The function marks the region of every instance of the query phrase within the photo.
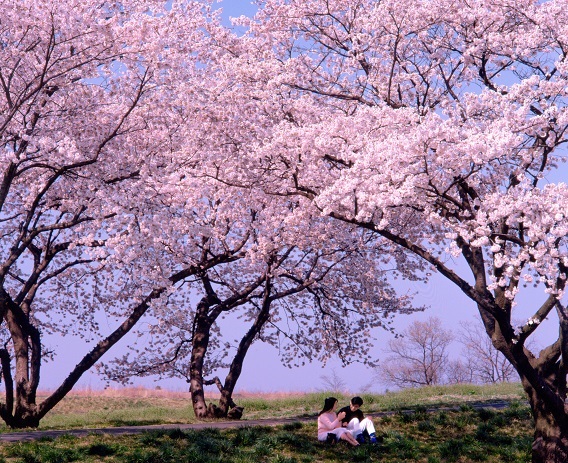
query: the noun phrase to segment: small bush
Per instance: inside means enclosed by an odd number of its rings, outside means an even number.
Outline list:
[[[480,408],[477,412],[479,419],[483,421],[488,421],[495,416],[496,412],[493,410],[486,408]]]
[[[440,456],[445,460],[451,462],[457,461],[464,452],[465,446],[465,442],[460,439],[451,439],[446,442],[441,444],[439,447]]]
[[[302,428],[303,427],[303,423],[298,421],[295,422],[283,424],[283,429],[287,431],[296,431]]]
[[[417,426],[417,429],[422,432],[431,432],[436,430],[436,428],[433,423],[429,420],[426,420],[419,422]]]
[[[106,456],[114,455],[117,452],[113,446],[106,444],[94,444],[89,446],[87,450],[87,454],[89,455],[105,457]]]
[[[234,438],[233,442],[235,446],[246,445],[252,445],[256,443],[267,431],[267,430],[261,427],[247,427],[238,428]]]

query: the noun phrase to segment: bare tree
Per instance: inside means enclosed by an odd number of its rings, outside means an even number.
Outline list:
[[[389,341],[387,351],[390,355],[385,361],[379,375],[385,383],[400,387],[431,385],[444,383],[448,364],[448,350],[453,338],[451,332],[442,328],[441,320],[436,317],[430,317],[425,322],[415,321],[403,332],[401,337]]]
[[[472,368],[472,364],[468,361],[463,361],[461,358],[456,360],[450,360],[447,366],[446,373],[446,379],[449,384],[467,384],[476,383],[475,378],[474,371]]]
[[[474,322],[460,322],[460,330],[454,335],[440,327],[440,319],[431,318],[424,322],[414,322],[401,337],[390,342],[388,351],[391,355],[386,361],[380,374],[381,379],[390,384],[402,387],[448,383],[453,384],[474,383],[483,384],[513,381],[516,377],[515,370],[502,354],[494,347],[483,331],[482,326]],[[448,359],[449,346],[454,339],[463,346],[460,359]]]
[[[346,381],[337,373],[336,369],[331,369],[330,374],[321,375],[320,377],[324,386],[324,390],[330,392],[336,392],[340,393],[346,391],[347,387]]]
[[[491,341],[487,336],[479,323],[471,322],[461,322],[458,340],[463,346],[462,355],[465,360],[466,369],[471,372],[471,382],[490,383],[508,382],[518,378],[514,368],[508,361],[503,354],[494,347]]]

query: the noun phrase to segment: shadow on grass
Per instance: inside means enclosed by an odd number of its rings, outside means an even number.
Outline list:
[[[164,423],[160,420],[131,420],[113,419],[115,420],[110,420],[108,426],[111,427],[139,426],[159,425]]]
[[[181,462],[204,463],[295,463],[337,462],[384,463],[414,462],[441,463],[463,462],[516,463],[529,461],[531,442],[531,420],[526,408],[516,407],[492,413],[464,407],[460,410],[428,413],[420,409],[411,415],[397,414],[376,420],[380,442],[376,445],[364,445],[354,448],[342,441],[333,446],[316,440],[316,423],[291,422],[277,427],[253,426],[228,429],[155,430],[135,435],[116,436],[95,434],[82,438],[67,436],[61,438],[7,445],[1,449],[0,463],[7,461],[21,463],[176,463]]]

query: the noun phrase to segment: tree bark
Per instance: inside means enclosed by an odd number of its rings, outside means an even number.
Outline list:
[[[560,425],[554,418],[554,414],[544,405],[543,401],[538,400],[533,404],[531,399],[531,404],[535,426],[534,438],[532,448],[532,463],[564,463],[568,461],[568,429]]]
[[[14,395],[13,384],[13,380],[11,372],[11,361],[9,353],[6,349],[0,349],[0,359],[2,367],[2,378],[4,379],[5,395],[5,403],[0,405],[0,417],[9,425],[9,421],[12,415]]]
[[[232,397],[234,389],[242,371],[244,360],[248,351],[254,340],[270,317],[270,307],[272,302],[270,295],[272,286],[269,278],[267,278],[266,285],[264,289],[264,294],[262,306],[252,326],[242,338],[225,380],[225,382],[219,402],[219,409],[225,417],[231,409],[236,407]]]
[[[15,366],[15,392],[13,388],[14,383],[11,377],[9,353],[5,352],[3,360],[3,374],[6,381],[6,402],[1,414],[7,425],[13,428],[36,427],[40,424],[37,414],[36,393],[38,381],[38,377],[33,378],[33,374],[39,377],[38,366],[41,361],[41,346],[38,329],[31,325],[26,314],[11,298],[8,293],[2,290],[2,303],[4,307],[4,319],[7,325],[14,348]],[[9,393],[13,397],[8,397]]]
[[[564,402],[566,398],[566,374],[562,361],[556,361],[551,365],[543,364],[538,369],[538,376],[530,381],[522,373],[534,374],[531,366],[523,357],[516,367],[521,376],[523,387],[528,397],[535,425],[532,449],[532,463],[556,463],[568,461],[568,417]],[[535,386],[535,379],[543,381]]]
[[[204,394],[204,388],[203,371],[204,359],[209,345],[210,331],[213,321],[208,315],[208,310],[211,304],[207,295],[198,303],[195,316],[192,337],[192,349],[190,365],[190,390],[192,401],[193,410],[197,418],[205,418],[210,417]]]
[[[519,343],[512,343],[503,333],[500,322],[485,324],[494,344],[516,369],[528,398],[535,424],[532,451],[532,463],[556,463],[568,461],[568,416],[564,402],[566,398],[566,373],[563,362],[558,359],[559,352],[551,346],[551,353],[547,355],[543,349],[540,358],[536,358]]]
[[[190,389],[195,417],[200,418],[240,418],[243,410],[235,404],[232,397],[234,389],[242,371],[243,362],[252,343],[269,318],[272,301],[270,297],[272,286],[270,278],[264,277],[252,286],[257,287],[259,282],[265,281],[262,305],[253,324],[241,340],[230,366],[224,384],[216,377],[210,381],[205,381],[203,377],[204,360],[209,344],[211,327],[220,312],[219,307],[213,313],[209,313],[211,306],[219,303],[213,290],[205,279],[204,281],[208,295],[203,298],[197,306],[194,321],[192,337],[192,350],[190,368]],[[221,394],[218,404],[206,403],[204,392],[204,385],[210,385],[216,384]],[[245,291],[243,296],[234,297],[234,300],[224,301],[229,305],[243,300],[250,291]]]
[[[85,371],[92,367],[101,357],[133,327],[146,311],[150,302],[162,293],[163,289],[155,290],[133,309],[129,317],[112,333],[106,338],[102,340],[81,360],[58,388],[40,404],[36,404],[36,395],[40,373],[41,352],[40,333],[29,321],[19,307],[10,300],[8,294],[0,292],[0,301],[8,306],[4,317],[8,324],[14,346],[16,359],[15,390],[11,372],[11,365],[9,353],[6,349],[0,349],[0,359],[2,366],[2,373],[6,386],[5,391],[6,397],[5,404],[0,404],[0,416],[10,428],[38,427],[40,421],[73,387]]]

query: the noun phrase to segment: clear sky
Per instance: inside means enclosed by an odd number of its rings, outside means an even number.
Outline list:
[[[323,375],[332,376],[333,372],[344,381],[349,391],[358,392],[373,380],[374,371],[362,365],[354,365],[343,367],[337,359],[333,359],[324,367],[318,363],[313,363],[301,368],[289,369],[281,365],[275,348],[262,343],[255,343],[245,361],[244,367],[237,389],[241,391],[263,391],[267,392],[280,391],[312,391],[324,388]],[[443,320],[443,328],[459,328],[459,322],[474,320],[479,323],[474,304],[469,300],[454,286],[448,283],[442,277],[434,275],[428,284],[400,282],[400,289],[404,292],[408,290],[417,292],[416,304],[430,306],[427,311],[409,316],[398,316],[394,326],[400,332],[413,320],[423,320],[431,316],[436,316]],[[45,388],[53,388],[60,384],[71,368],[87,351],[87,347],[83,342],[59,339],[52,339],[51,344],[66,345],[66,352],[54,366],[44,371],[42,382]],[[521,321],[529,317],[543,300],[541,291],[535,291],[520,299],[516,317]],[[226,21],[229,16],[249,15],[254,13],[255,7],[247,0],[227,0],[218,6],[225,8],[223,15]],[[393,336],[385,331],[376,331],[378,340],[369,342],[369,348],[373,355],[379,358],[385,356],[384,350],[388,342]],[[144,385],[151,388],[158,384],[162,387],[174,390],[187,390],[187,384],[182,379],[163,381],[156,383],[149,379],[135,380],[135,384]],[[87,373],[79,383],[77,387],[101,388],[104,384],[94,373]],[[106,360],[122,354],[126,346],[133,341],[127,337],[122,342],[107,354]],[[553,337],[557,329],[553,320],[538,329],[548,337]],[[454,357],[458,356],[461,346],[456,342],[453,349]],[[376,383],[372,390],[380,391],[384,389],[384,385]]]
[[[257,9],[253,2],[249,0],[226,0],[218,2],[218,7],[223,9],[223,16],[226,20],[230,17],[237,17],[243,15],[249,16],[254,14]]]

